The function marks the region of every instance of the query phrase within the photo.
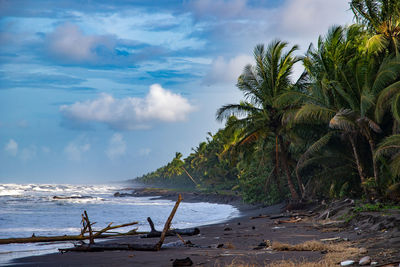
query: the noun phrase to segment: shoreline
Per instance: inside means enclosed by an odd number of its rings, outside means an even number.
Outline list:
[[[121,193],[119,191],[114,194],[114,197],[150,197],[151,200],[161,199],[164,200],[176,201],[180,193],[183,199],[182,202],[191,203],[200,203],[202,202],[216,204],[225,204],[230,205],[236,208],[241,212],[247,212],[254,209],[262,209],[266,205],[256,204],[252,204],[244,203],[241,197],[238,195],[211,193],[191,192],[187,191],[178,191],[170,189],[158,188],[142,187],[137,188],[132,188],[126,189],[133,191],[130,193],[125,192]],[[283,203],[282,206],[283,209]]]
[[[183,193],[185,202],[207,202],[232,205],[240,211],[240,216],[220,223],[199,226],[200,234],[196,236],[183,236],[184,240],[193,243],[194,247],[185,246],[177,237],[167,237],[163,247],[159,252],[145,251],[109,251],[90,253],[77,253],[71,252],[63,254],[57,253],[15,259],[8,264],[12,266],[73,266],[77,265],[94,266],[171,266],[174,260],[189,257],[194,262],[193,266],[267,266],[283,260],[288,260],[299,263],[322,261],[326,255],[332,255],[325,250],[307,251],[277,251],[265,246],[259,246],[270,242],[277,242],[295,244],[299,244],[313,240],[336,238],[351,241],[340,243],[347,246],[354,252],[351,259],[358,260],[366,254],[358,253],[359,248],[367,245],[364,240],[371,242],[373,236],[380,247],[375,248],[369,244],[368,254],[380,264],[398,259],[400,260],[400,250],[383,259],[380,253],[390,253],[385,244],[396,244],[396,240],[400,240],[400,235],[391,237],[388,242],[384,239],[385,233],[376,233],[364,236],[348,227],[339,228],[330,224],[326,226],[316,223],[314,219],[303,210],[291,214],[303,214],[301,221],[294,223],[279,223],[270,216],[281,214],[285,204],[280,204],[266,207],[244,204],[237,198],[230,203],[226,203],[230,197],[205,195],[189,192]],[[161,189],[163,193],[154,194],[156,189],[141,189],[131,195],[137,197],[144,196],[149,197],[154,196],[155,199],[168,199],[173,201],[177,199],[178,192]],[[156,243],[158,238],[142,239],[137,236],[121,237],[103,242],[133,243]],[[348,260],[347,255],[343,252],[342,260]],[[254,219],[249,217],[265,215],[265,217]],[[392,246],[400,248],[400,243]],[[290,220],[290,216],[283,217]],[[127,195],[118,197],[130,197]]]

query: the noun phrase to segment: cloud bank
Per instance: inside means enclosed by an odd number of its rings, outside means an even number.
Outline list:
[[[103,93],[96,99],[83,102],[77,102],[71,105],[62,105],[59,110],[65,118],[81,124],[84,123],[96,122],[105,124],[113,129],[124,130],[132,130],[150,127],[151,123],[156,121],[167,122],[185,121],[189,113],[195,109],[186,98],[162,88],[160,84],[154,84],[150,86],[150,92],[143,98],[128,97],[119,99],[115,98],[111,95]]]

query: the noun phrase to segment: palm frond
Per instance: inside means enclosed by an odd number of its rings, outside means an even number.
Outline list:
[[[376,105],[375,114],[376,120],[381,123],[382,119],[382,118],[386,110],[389,108],[390,102],[389,100],[396,95],[400,93],[400,81],[397,81],[389,86],[382,90],[378,97]]]
[[[367,41],[367,49],[372,53],[380,53],[386,49],[388,47],[389,41],[383,34],[377,34],[373,36]]]
[[[356,118],[355,115],[354,111],[353,111],[349,109],[343,109],[338,112],[337,112],[335,116],[330,120],[329,125],[330,128],[335,129],[343,130],[347,132],[357,132]]]
[[[252,113],[255,113],[260,111],[261,110],[255,107],[250,103],[242,101],[240,104],[231,104],[225,105],[218,109],[216,115],[217,121],[221,121],[228,118],[233,115],[237,117],[240,117],[248,115]]]
[[[305,161],[306,160],[313,154],[319,151],[329,142],[331,138],[336,132],[332,131],[330,131],[315,142],[302,154],[298,161],[296,168],[298,170],[302,168]]]
[[[324,123],[328,123],[331,119],[336,113],[336,111],[330,108],[329,108],[314,104],[304,104],[298,111],[294,119],[296,123],[310,123],[315,122]]]
[[[392,104],[392,113],[395,120],[397,120],[397,122],[400,122],[400,93],[393,97]]]
[[[400,153],[398,153],[391,158],[391,162],[389,166],[391,170],[393,175],[398,176],[400,176]]]
[[[375,157],[383,156],[385,155],[392,154],[397,151],[400,152],[400,134],[396,134],[398,135],[393,135],[386,138],[380,143],[379,142],[378,147],[376,150],[374,154]]]

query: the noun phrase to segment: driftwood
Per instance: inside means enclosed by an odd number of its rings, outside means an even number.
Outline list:
[[[58,250],[62,253],[69,252],[98,252],[110,250],[132,250],[151,251],[155,251],[157,250],[155,245],[153,244],[121,244],[113,243],[111,244],[85,244],[73,247],[73,248],[60,249]]]
[[[301,221],[303,219],[299,218],[292,218],[289,220],[280,220],[274,221],[274,224],[289,223],[296,223]]]
[[[268,218],[271,216],[269,215],[265,215],[259,214],[261,215],[255,216],[250,217],[250,219],[255,219],[264,218]]]
[[[196,235],[200,233],[200,230],[197,228],[190,228],[186,229],[178,229],[168,230],[166,234],[166,236],[170,236],[185,235],[189,236]],[[157,231],[154,226],[154,224],[150,217],[148,217],[147,220],[150,226],[151,230],[149,233],[141,237],[144,238],[148,238],[161,237],[161,231]]]
[[[327,219],[333,216],[339,211],[347,207],[350,207],[354,206],[354,200],[350,199],[345,199],[345,200],[334,203],[331,204],[332,208],[329,208],[320,214],[317,218],[318,220],[322,220]]]
[[[51,242],[60,241],[77,241],[98,238],[104,238],[120,236],[135,235],[142,234],[141,232],[137,232],[137,229],[134,229],[125,233],[113,232],[108,232],[108,230],[116,229],[134,225],[139,223],[138,222],[134,222],[126,224],[111,226],[113,224],[111,223],[105,228],[98,231],[91,230],[91,226],[95,223],[87,223],[86,219],[89,220],[86,211],[82,215],[82,219],[83,227],[80,235],[74,235],[52,236],[34,236],[26,238],[12,238],[0,239],[0,244],[21,243]],[[92,233],[91,235],[89,231],[89,236],[85,236],[85,232],[86,234],[89,228]]]
[[[160,240],[159,241],[156,245],[156,249],[157,251],[160,250],[163,243],[165,239],[167,231],[168,231],[171,225],[172,220],[180,203],[182,200],[182,196],[179,194],[177,202],[176,202],[174,207],[164,226],[164,228],[161,234]]]
[[[292,214],[277,214],[279,215],[274,215],[270,216],[270,219],[274,219],[283,218],[287,217],[288,218],[292,217]]]
[[[117,243],[107,244],[85,244],[78,246],[73,247],[75,248],[59,249],[61,253],[74,251],[77,252],[96,252],[110,250],[133,250],[152,251],[156,251],[160,250],[163,243],[165,239],[167,232],[171,225],[172,220],[180,203],[183,199],[179,193],[178,199],[166,222],[163,230],[161,233],[160,240],[155,244],[121,244]],[[108,228],[111,229],[111,227],[109,224]],[[90,222],[87,223],[90,225]]]

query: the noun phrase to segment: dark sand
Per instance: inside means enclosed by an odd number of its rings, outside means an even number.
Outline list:
[[[219,197],[213,197],[189,193],[185,193],[184,201],[192,202],[207,201],[221,203],[229,202],[241,209],[241,217],[232,219],[226,222],[213,225],[200,226],[200,235],[194,236],[183,236],[185,241],[189,240],[198,247],[187,247],[176,237],[167,237],[164,243],[166,247],[157,252],[137,251],[113,251],[84,253],[78,252],[58,253],[17,259],[12,262],[12,266],[147,266],[172,266],[173,260],[189,257],[194,262],[193,266],[264,266],[280,260],[291,260],[299,263],[311,261],[318,261],[325,256],[325,251],[274,251],[266,248],[254,249],[265,240],[276,241],[293,244],[301,243],[305,241],[336,237],[348,238],[354,247],[368,247],[368,255],[381,264],[387,262],[393,262],[400,259],[400,236],[396,231],[389,232],[379,231],[362,233],[355,231],[353,225],[338,230],[333,227],[326,229],[317,225],[312,217],[304,216],[302,221],[295,223],[289,223],[275,224],[276,219],[265,218],[249,219],[260,214],[274,215],[283,213],[284,204],[267,207],[260,207],[240,204],[239,198]],[[111,242],[126,243],[157,243],[159,238],[142,239],[137,236],[116,238]],[[175,193],[165,193],[163,198],[176,199]],[[358,261],[363,255],[358,255],[352,259]]]

